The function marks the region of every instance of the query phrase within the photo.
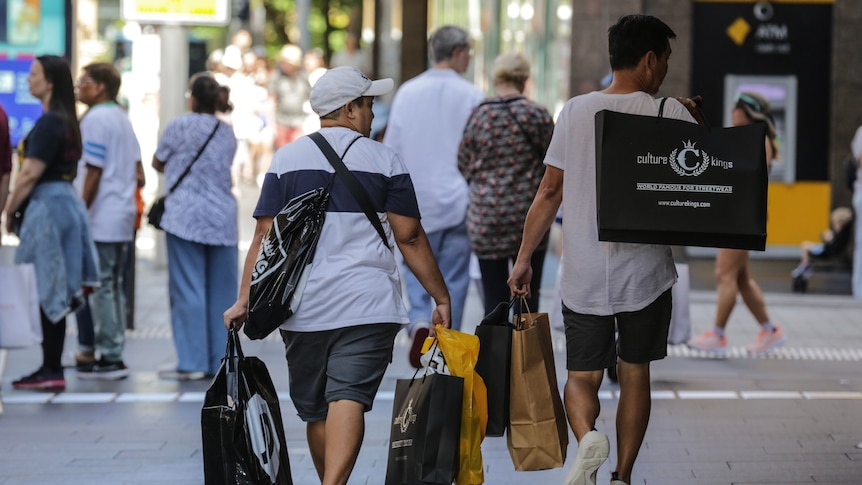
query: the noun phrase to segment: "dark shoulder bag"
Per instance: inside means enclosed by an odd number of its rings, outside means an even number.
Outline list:
[[[389,247],[382,225],[374,212],[368,195],[322,135],[317,132],[308,135],[320,148],[337,171],[327,186],[313,189],[290,200],[273,219],[273,224],[264,237],[254,266],[249,294],[248,314],[243,330],[250,339],[263,339],[294,314],[300,303],[316,250],[325,218],[330,189],[335,177],[341,177],[354,195],[385,244]],[[345,150],[343,156],[360,137],[356,137]]]
[[[200,157],[206,147],[220,126],[220,121],[217,120],[215,126],[203,145],[200,148],[195,156],[181,175],[165,195],[158,198],[152,205],[147,215],[148,223],[157,229],[162,230],[161,222],[165,209],[165,203],[167,196],[171,194],[188,174],[192,166]]]

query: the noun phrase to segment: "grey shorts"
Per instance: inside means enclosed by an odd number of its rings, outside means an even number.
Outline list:
[[[291,398],[300,418],[307,423],[326,420],[329,402],[340,400],[349,400],[363,404],[366,412],[371,410],[373,401],[387,367],[391,363],[395,336],[401,328],[401,324],[370,324],[318,332],[302,332],[280,331],[285,345]]]
[[[631,363],[644,363],[662,359],[667,356],[667,340],[672,308],[671,290],[669,289],[644,309],[632,312],[622,312],[615,315],[603,316],[580,314],[563,306],[567,355],[567,371],[589,371],[605,369],[616,363],[617,354],[621,360]]]

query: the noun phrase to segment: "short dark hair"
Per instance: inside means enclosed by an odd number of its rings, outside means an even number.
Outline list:
[[[326,119],[337,119],[340,115],[344,107],[343,106],[335,110],[320,117],[321,120]],[[350,101],[360,107],[364,107],[366,100],[372,98],[363,96]]]
[[[113,64],[104,62],[92,63],[83,68],[84,72],[97,83],[104,85],[108,96],[111,100],[116,101],[121,84],[121,78],[117,69]]]
[[[194,111],[200,113],[214,114],[219,103],[219,83],[212,77],[205,74],[194,79],[191,88],[191,95],[196,102]]]
[[[628,15],[620,18],[608,31],[610,65],[613,70],[631,69],[637,66],[640,61],[648,52],[652,51],[658,56],[662,55],[669,47],[669,40],[676,38],[675,32],[666,24],[658,18],[647,15]]]

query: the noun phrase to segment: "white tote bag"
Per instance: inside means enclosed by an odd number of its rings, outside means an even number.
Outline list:
[[[689,299],[690,280],[689,273],[689,265],[686,263],[677,263],[676,268],[678,275],[677,283],[672,287],[672,313],[668,337],[668,343],[674,345],[684,343],[691,337],[691,325]]]
[[[21,348],[36,345],[42,343],[42,334],[39,309],[39,299],[34,264],[28,264],[14,265],[10,264],[0,264],[0,323],[0,348]]]

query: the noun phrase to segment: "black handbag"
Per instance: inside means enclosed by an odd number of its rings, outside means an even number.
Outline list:
[[[508,302],[500,302],[492,312],[485,316],[475,330],[475,335],[479,338],[480,348],[475,370],[482,378],[486,386],[488,399],[488,419],[486,431],[486,436],[503,436],[509,424],[509,400],[512,336],[514,326],[509,320],[509,312],[516,298]]]
[[[161,221],[164,214],[166,199],[176,188],[188,174],[192,166],[200,157],[206,147],[215,134],[219,127],[220,121],[216,120],[215,126],[203,145],[199,149],[195,156],[178,179],[166,194],[160,197],[155,200],[147,214],[147,220],[150,225],[157,229],[162,230]]]
[[[273,219],[273,224],[265,236],[260,248],[253,270],[249,296],[249,308],[244,330],[250,339],[263,339],[294,314],[300,303],[306,280],[308,276],[325,219],[330,189],[336,177],[340,178],[347,186],[375,228],[384,244],[389,247],[382,225],[375,213],[368,194],[341,160],[350,148],[361,136],[353,139],[340,158],[321,134],[317,131],[308,136],[318,145],[336,172],[326,187],[317,188],[293,198],[286,205]]]
[[[462,377],[433,373],[420,378],[396,380],[385,485],[405,485],[428,484],[451,485],[458,473],[459,467],[459,449],[464,381]]]
[[[244,356],[237,331],[229,329],[226,354],[216,375],[206,393],[201,415],[201,422],[205,485],[293,485],[280,407],[276,391],[265,364],[259,358]]]
[[[766,125],[762,123],[726,128],[709,128],[679,120],[658,117],[627,114],[604,110],[595,114],[598,239],[604,241],[764,250],[766,239],[767,170],[765,149]]]

